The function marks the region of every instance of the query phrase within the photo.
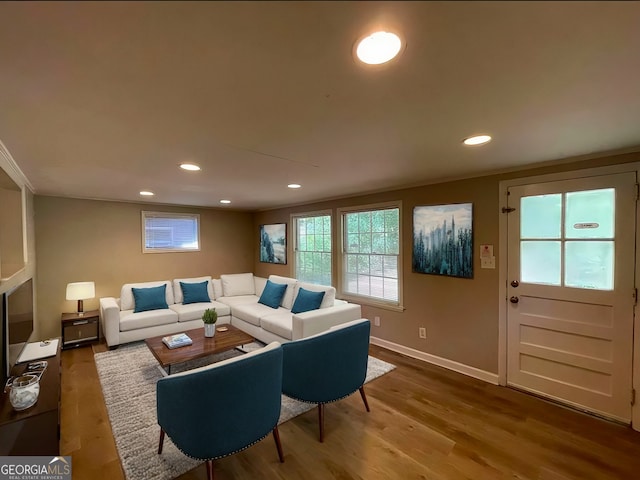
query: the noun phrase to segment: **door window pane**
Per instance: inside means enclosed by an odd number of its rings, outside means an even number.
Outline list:
[[[521,197],[521,238],[533,239],[560,238],[561,232],[562,194],[545,195]]]
[[[615,188],[597,190],[570,192],[566,193],[565,234],[566,238],[614,238],[615,210]]]
[[[614,283],[614,241],[566,241],[565,246],[565,285],[570,287],[606,290],[612,290]]]
[[[557,241],[521,241],[521,282],[550,285],[560,285],[561,279],[561,242]]]

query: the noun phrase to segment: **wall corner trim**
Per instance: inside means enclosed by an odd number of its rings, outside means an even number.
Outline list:
[[[0,140],[0,168],[4,169],[11,179],[20,187],[26,186],[32,193],[36,192],[26,176],[19,167],[4,144]]]
[[[496,385],[498,385],[498,375],[490,372],[434,355],[372,336],[369,341],[375,345],[436,365]]]

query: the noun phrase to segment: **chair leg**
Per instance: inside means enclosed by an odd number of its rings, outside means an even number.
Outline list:
[[[278,427],[276,426],[275,426],[272,432],[273,433],[273,437],[275,441],[277,450],[278,452],[279,459],[281,463],[284,463],[284,457],[282,448],[279,435]]]
[[[213,462],[212,460],[208,460],[206,461],[207,479],[210,480],[214,480],[214,475]]]
[[[165,431],[161,428],[159,441],[158,450],[158,454],[160,454],[162,453],[164,437],[165,437]]]
[[[324,404],[320,403],[318,405],[319,431],[319,440],[322,444],[323,441],[324,435]]]
[[[363,386],[362,385],[359,389],[361,396],[365,406],[367,412],[370,412],[370,410]]]

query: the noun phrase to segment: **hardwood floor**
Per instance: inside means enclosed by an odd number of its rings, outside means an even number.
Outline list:
[[[325,443],[318,443],[317,409],[312,410],[281,425],[279,429],[286,461],[281,465],[271,435],[243,452],[214,462],[216,479],[272,479],[339,480],[362,479],[494,480],[507,479],[567,480],[640,479],[640,434],[629,428],[562,407],[508,388],[496,386],[377,347],[372,345],[370,354],[398,366],[395,370],[364,386],[372,412],[367,413],[358,393],[325,407]],[[104,345],[63,351],[61,434],[61,454],[73,456],[73,480],[125,479],[112,435],[92,353],[104,350]],[[207,479],[204,464],[178,478],[184,480]]]

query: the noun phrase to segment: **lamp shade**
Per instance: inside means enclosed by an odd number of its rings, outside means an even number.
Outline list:
[[[68,283],[66,291],[66,300],[80,300],[87,299],[95,297],[95,286],[94,282],[77,282],[73,283]]]

